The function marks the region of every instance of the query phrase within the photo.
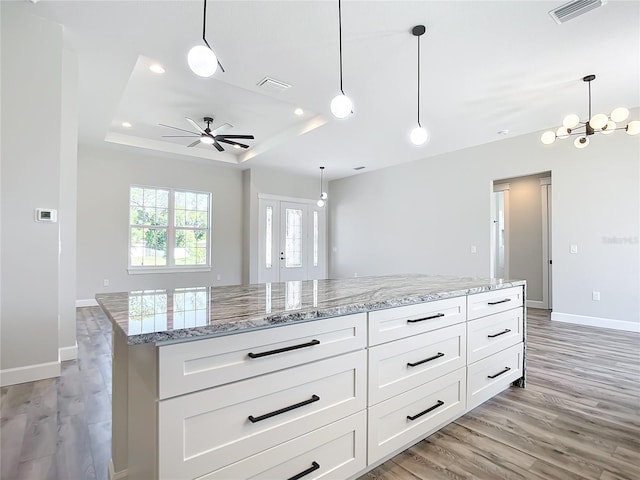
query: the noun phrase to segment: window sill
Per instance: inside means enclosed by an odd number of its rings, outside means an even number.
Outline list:
[[[183,267],[129,267],[127,272],[131,275],[144,274],[163,274],[184,273],[188,273],[211,272],[211,266],[185,266]]]

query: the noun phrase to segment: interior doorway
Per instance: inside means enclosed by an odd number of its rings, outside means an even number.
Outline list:
[[[552,286],[551,217],[552,207],[551,172],[546,172],[538,174],[493,181],[491,232],[492,249],[491,274],[496,278],[527,280],[527,306],[535,308],[552,309]]]
[[[265,195],[261,195],[259,199],[258,283],[268,283],[326,278],[327,267],[326,248],[326,209],[317,207],[315,200],[297,199]]]

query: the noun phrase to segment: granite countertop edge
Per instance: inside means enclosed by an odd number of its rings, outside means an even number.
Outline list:
[[[485,284],[474,287],[437,293],[419,294],[363,303],[348,304],[336,307],[318,308],[267,315],[263,317],[243,320],[235,320],[231,319],[227,322],[198,327],[129,335],[113,317],[102,301],[100,295],[96,295],[96,301],[119,331],[127,337],[127,344],[132,345],[155,343],[159,346],[169,344],[222,336],[316,320],[416,304],[457,297],[525,285],[527,281],[521,280],[514,280],[497,284]]]

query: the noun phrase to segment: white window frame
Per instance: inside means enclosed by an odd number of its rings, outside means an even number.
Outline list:
[[[176,188],[135,184],[130,184],[128,192],[127,210],[128,224],[128,248],[127,252],[128,274],[182,273],[199,272],[211,271],[211,255],[212,243],[211,234],[212,230],[211,226],[212,222],[212,193],[190,189]],[[137,227],[131,223],[130,215],[131,199],[131,188],[153,189],[169,191],[168,208],[167,243],[167,265],[157,265],[145,266],[131,265],[131,229]],[[175,197],[176,192],[181,192],[208,195],[208,214],[207,229],[175,227],[176,220]],[[203,265],[176,265],[174,256],[176,240],[176,230],[203,230],[207,233],[206,256],[206,263]]]

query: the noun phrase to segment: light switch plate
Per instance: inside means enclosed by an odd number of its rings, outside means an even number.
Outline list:
[[[577,254],[578,252],[578,246],[576,245],[570,245],[570,253],[573,254]]]

